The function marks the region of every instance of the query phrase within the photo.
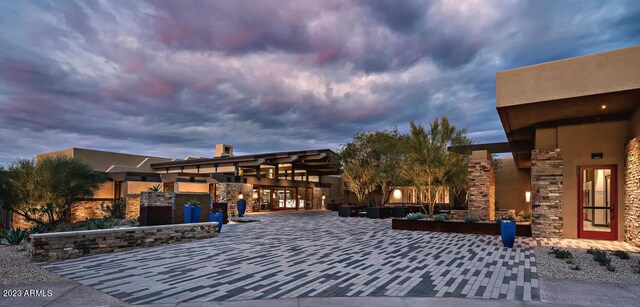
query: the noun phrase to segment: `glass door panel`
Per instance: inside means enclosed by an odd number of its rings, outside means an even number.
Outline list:
[[[273,200],[274,204],[273,208],[278,209],[284,209],[285,207],[285,190],[281,188],[273,188],[274,192]]]
[[[616,170],[615,166],[580,167],[579,211],[581,214],[581,218],[579,222],[579,233],[581,238],[600,239],[608,239],[615,240],[617,236],[617,231],[615,215],[617,193],[616,178]]]
[[[296,190],[295,188],[285,188],[285,195],[286,199],[285,204],[286,209],[296,209],[296,193],[297,195]]]
[[[259,196],[260,210],[270,210],[271,208],[271,189],[267,188],[262,188],[261,187]]]
[[[307,188],[306,198],[305,207],[307,209],[313,209],[313,188]]]
[[[298,208],[299,210],[303,210],[307,208],[306,188],[298,188],[297,191]]]

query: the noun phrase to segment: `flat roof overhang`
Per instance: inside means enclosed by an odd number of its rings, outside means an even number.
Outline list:
[[[334,157],[336,153],[329,149],[320,149],[318,150],[310,150],[283,152],[268,153],[249,155],[184,160],[156,163],[152,163],[151,166],[154,170],[163,171],[179,168],[181,169],[195,167],[195,168],[237,166],[243,168],[257,168],[263,165],[267,165],[274,166],[280,164],[292,164],[296,170],[304,170],[310,175],[336,175],[340,174],[339,169],[336,165]]]
[[[499,142],[497,143],[491,143],[477,144],[458,146],[452,146],[447,148],[451,152],[462,154],[469,154],[474,151],[485,150],[492,154],[502,153],[525,152],[533,150],[531,146],[528,142]]]
[[[528,144],[533,150],[536,129],[564,125],[629,119],[640,107],[640,46],[623,49],[498,72],[496,76],[496,107],[509,143]],[[512,151],[518,168],[530,168],[531,153]]]

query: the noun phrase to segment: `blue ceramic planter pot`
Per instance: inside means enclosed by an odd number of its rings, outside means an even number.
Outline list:
[[[512,248],[514,244],[516,233],[516,225],[515,221],[501,221],[501,232],[502,242],[504,247]]]
[[[238,215],[239,217],[243,217],[246,209],[246,200],[245,200],[242,199],[237,201],[237,205]]]
[[[197,223],[201,222],[201,207],[199,206],[194,206],[192,207],[191,208],[191,223]]]
[[[191,206],[187,204],[185,204],[183,208],[183,214],[184,218],[183,222],[186,224],[191,222],[191,215],[192,217],[191,210]]]
[[[218,213],[210,212],[209,215],[209,222],[218,222],[218,227],[217,225],[218,234],[219,232],[220,234],[223,223],[223,215],[222,213]]]

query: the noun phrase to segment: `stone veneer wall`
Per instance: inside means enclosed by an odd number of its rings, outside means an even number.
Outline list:
[[[99,218],[108,216],[108,212],[104,209],[112,204],[112,200],[88,200],[79,202],[74,205],[71,210],[71,222],[75,222],[84,221],[88,219]],[[13,213],[12,218],[12,227],[15,227],[23,229],[28,229],[33,226],[33,223],[27,221],[21,216],[17,214]]]
[[[625,241],[637,246],[640,246],[640,137],[636,137],[629,142],[626,148],[625,179],[625,218],[624,225],[625,233],[624,237]]]
[[[552,150],[533,150],[531,160],[531,186],[533,195],[532,208],[532,237],[561,237],[563,234],[563,214],[562,207],[563,185],[563,154],[562,149],[557,148]]]
[[[112,205],[112,201],[108,200],[109,201],[83,201],[78,203],[72,207],[71,214],[71,222],[82,221],[94,218],[100,218],[105,217],[109,215],[107,211],[106,212],[106,207]]]
[[[487,220],[495,220],[495,174],[493,164],[488,155],[483,159],[471,159],[469,163],[468,185],[469,197],[468,204],[469,212],[480,219]]]
[[[241,193],[243,195],[243,199],[247,201],[246,212],[252,212],[252,196],[253,186],[252,184],[238,183],[220,183],[216,185],[218,200],[215,202],[226,202],[229,216],[233,214],[237,214],[237,202]]]
[[[313,190],[313,205],[312,203],[313,208],[311,209],[320,210],[325,210],[328,202],[329,192],[330,192],[328,188],[320,188],[314,187]],[[322,196],[325,195],[325,199],[323,204]]]
[[[33,261],[51,261],[76,258],[90,255],[123,251],[141,247],[147,247],[179,242],[184,242],[199,239],[211,238],[217,236],[217,222],[208,223],[183,224],[137,227],[96,230],[61,232],[55,233],[35,234],[31,235],[31,253]]]
[[[140,217],[141,196],[139,195],[136,196],[130,195],[128,197],[127,195],[125,202],[126,202],[125,209],[125,218],[128,219],[132,219]]]

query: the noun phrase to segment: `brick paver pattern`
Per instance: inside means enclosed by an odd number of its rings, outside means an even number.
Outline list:
[[[391,230],[391,219],[382,220],[338,217],[336,212],[306,212],[281,214],[255,215],[259,222],[225,225],[218,238],[94,256],[45,264],[47,269],[133,304],[310,297],[371,296],[450,297],[522,300],[539,300],[539,287],[533,249],[528,240],[518,238],[513,249],[503,248],[499,236],[490,236]]]

